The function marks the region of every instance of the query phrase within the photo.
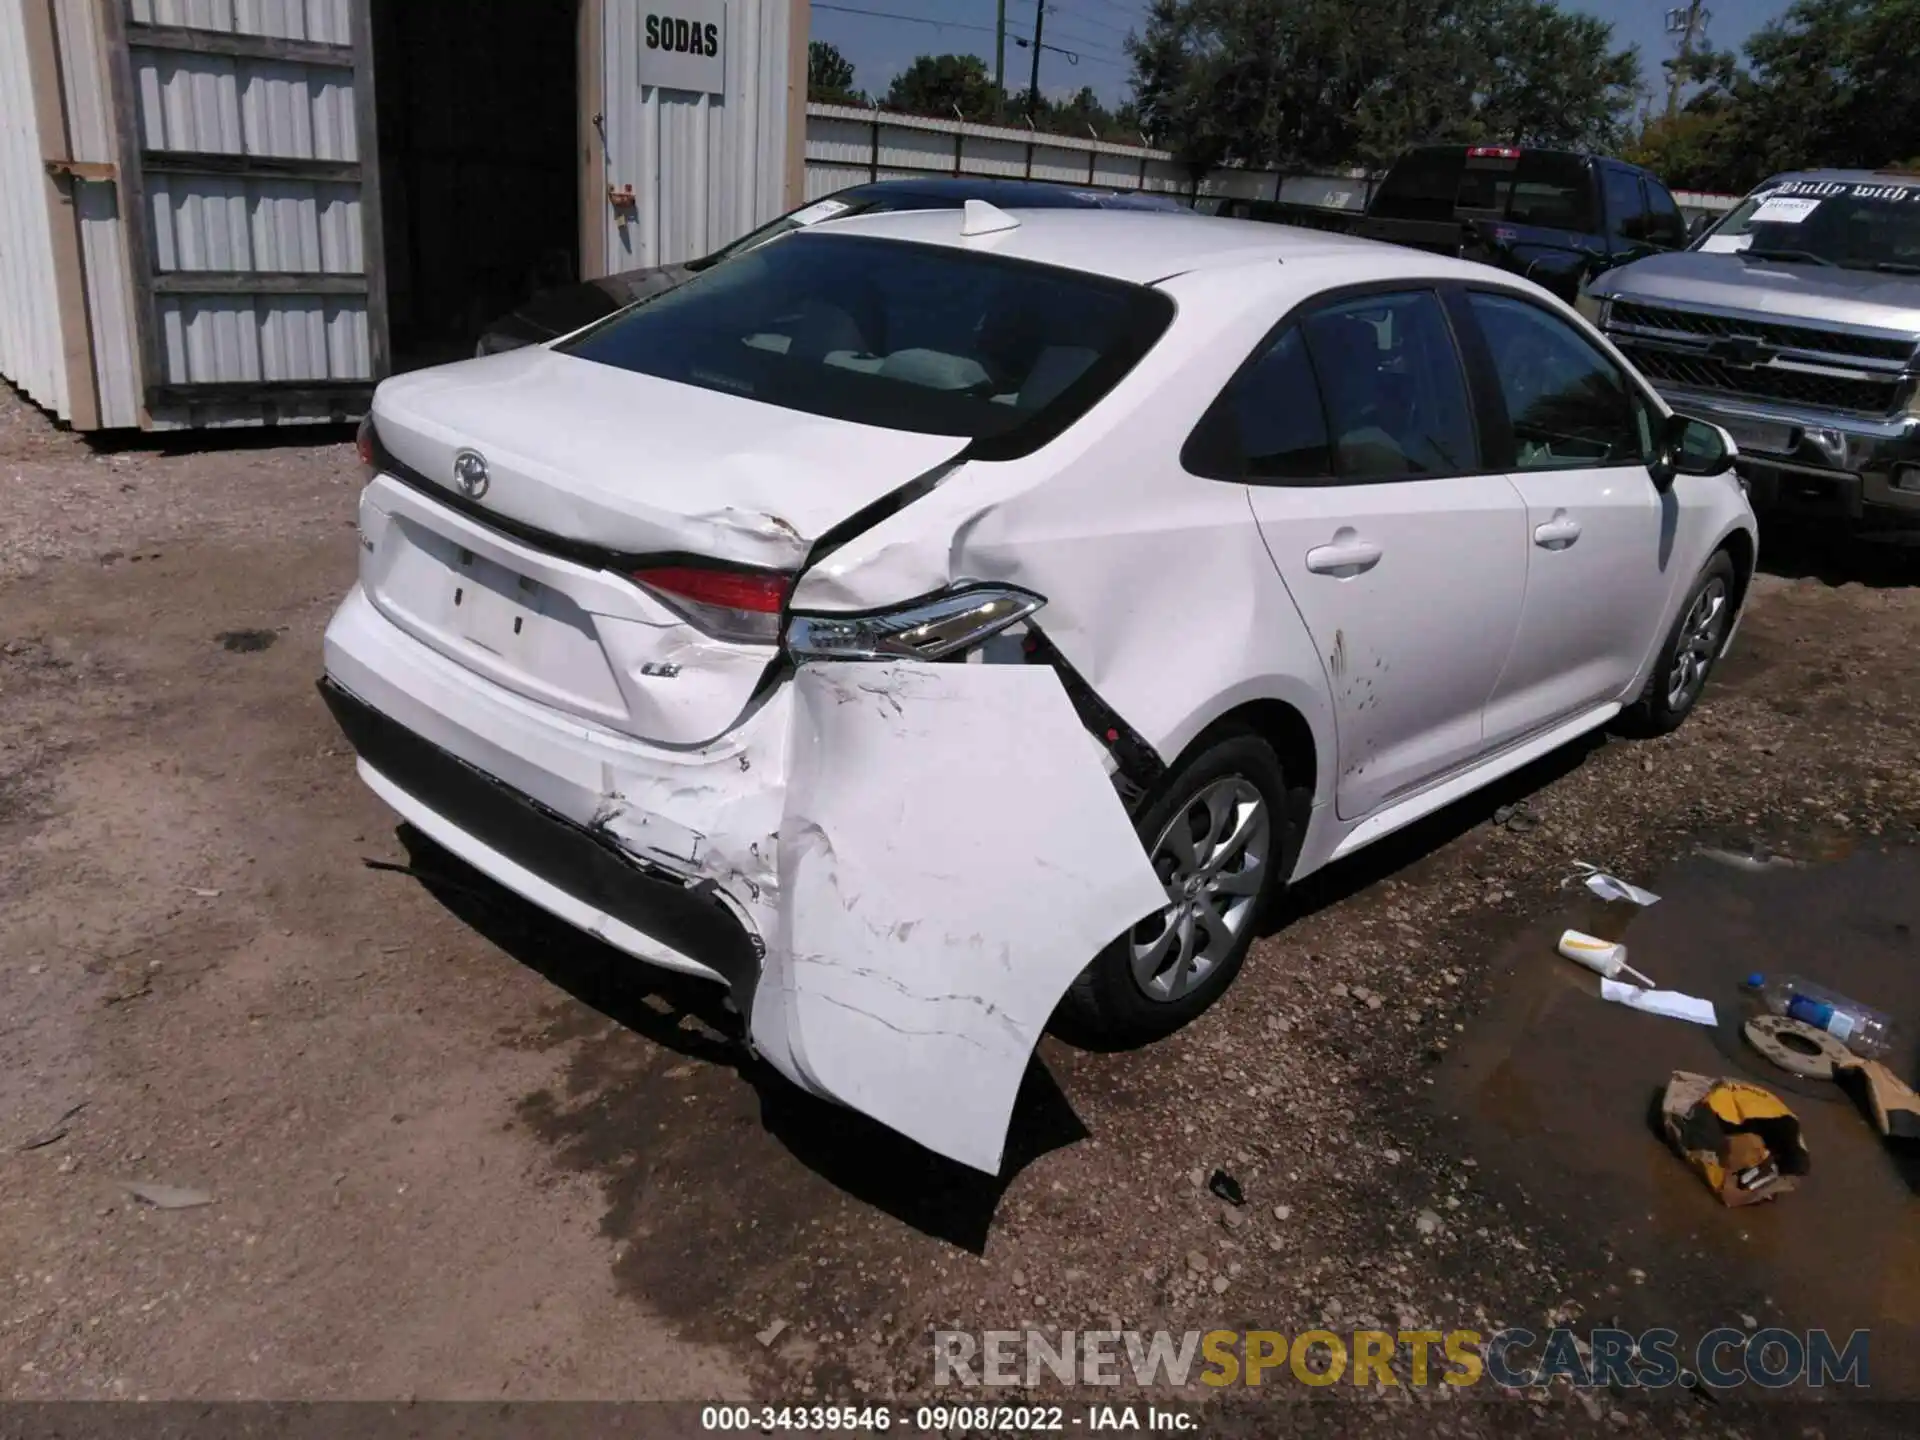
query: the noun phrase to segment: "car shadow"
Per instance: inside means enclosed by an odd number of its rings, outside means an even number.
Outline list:
[[[804,1167],[844,1192],[930,1237],[982,1254],[993,1217],[1011,1180],[1036,1159],[1088,1137],[1088,1132],[1037,1053],[1029,1065],[1016,1100],[1000,1174],[993,1177],[937,1155],[864,1115],[806,1093],[756,1056],[746,1042],[744,1024],[721,985],[645,963],[559,921],[475,869],[410,825],[396,831],[409,863],[387,867],[409,875],[458,920],[599,1016],[686,1060],[731,1070],[754,1091],[762,1130]]]
[[[1811,579],[1829,586],[1857,583],[1874,589],[1920,585],[1920,531],[1867,536],[1857,535],[1838,523],[1782,518],[1769,524],[1763,519],[1758,569],[1770,575],[1792,580]]]

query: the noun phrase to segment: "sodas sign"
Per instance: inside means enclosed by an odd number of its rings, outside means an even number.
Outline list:
[[[643,86],[706,93],[723,93],[725,86],[725,0],[642,0],[638,79]]]

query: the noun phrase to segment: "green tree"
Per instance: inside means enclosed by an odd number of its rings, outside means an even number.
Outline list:
[[[868,98],[854,87],[855,74],[854,67],[834,45],[823,41],[811,40],[808,47],[808,71],[807,92],[809,101],[838,104],[866,104]]]
[[[918,56],[907,69],[894,78],[883,101],[890,109],[950,119],[956,115],[971,121],[990,122],[995,112],[998,93],[982,59],[973,55]]]
[[[1196,172],[1224,162],[1299,168],[1361,163],[1383,166],[1409,144],[1431,139],[1484,139],[1602,147],[1621,133],[1639,83],[1636,52],[1614,49],[1606,23],[1563,12],[1546,0],[1152,0],[1143,31],[1129,40],[1136,102],[1161,143],[1176,151]]]
[[[1920,0],[1799,0],[1782,17],[1755,34],[1745,47],[1750,67],[1732,84],[1733,121],[1724,162],[1728,178],[1744,186],[1780,170],[1830,165],[1873,167],[1901,163],[1920,150]]]

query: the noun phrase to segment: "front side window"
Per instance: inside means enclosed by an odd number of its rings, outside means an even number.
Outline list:
[[[1651,447],[1651,418],[1647,406],[1616,365],[1559,318],[1519,298],[1474,291],[1469,297],[1471,310],[1485,338],[1514,435],[1516,470],[1526,471],[1644,464]]]
[[[1639,176],[1634,173],[1608,165],[1604,171],[1604,197],[1610,234],[1623,240],[1639,241],[1647,238],[1647,219]]]
[[[1644,181],[1650,217],[1648,238],[1654,243],[1667,248],[1683,248],[1687,242],[1687,226],[1683,215],[1673,197],[1666,187],[1648,178]]]
[[[1156,290],[1088,274],[936,246],[859,236],[800,233],[749,251],[556,347],[577,358],[825,417],[897,430],[988,440],[1058,430],[1096,402],[1152,347],[1173,317],[1173,302]]]
[[[1390,480],[1468,473],[1478,468],[1478,454],[1466,383],[1452,333],[1438,297],[1429,290],[1363,296],[1334,303],[1310,314],[1301,325],[1323,396],[1335,475],[1348,480]]]

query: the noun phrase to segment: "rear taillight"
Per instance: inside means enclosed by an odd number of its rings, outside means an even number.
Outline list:
[[[1506,146],[1473,146],[1466,151],[1469,158],[1519,159],[1522,153],[1520,147]]]
[[[636,571],[632,578],[706,633],[720,639],[754,644],[775,644],[781,636],[780,620],[793,585],[793,577],[783,572],[670,565]]]
[[[361,421],[356,434],[356,447],[359,461],[364,467],[372,468],[376,462],[373,421],[370,414]]]

